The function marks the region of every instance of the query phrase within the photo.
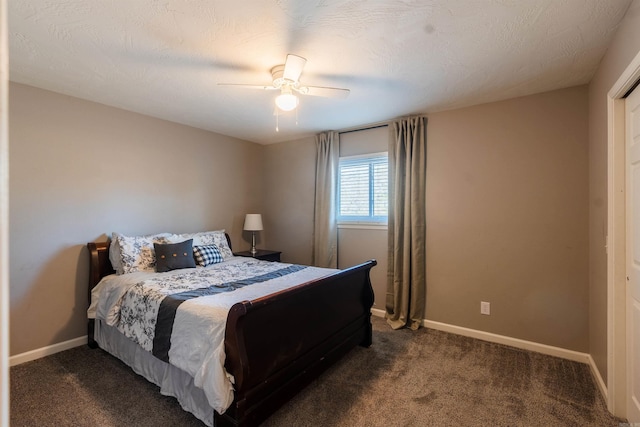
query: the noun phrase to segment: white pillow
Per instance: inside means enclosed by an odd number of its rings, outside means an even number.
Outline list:
[[[123,269],[121,257],[120,246],[118,239],[121,234],[114,232],[112,234],[110,247],[109,248],[109,259],[113,268],[116,272],[117,276],[123,274]]]
[[[170,237],[171,243],[177,243],[184,240],[193,239],[193,246],[197,246],[216,245],[218,248],[224,260],[226,260],[234,256],[229,246],[226,237],[224,229],[220,230],[194,233],[175,234]]]
[[[113,251],[113,255],[115,262],[112,259],[112,263],[117,274],[125,274],[140,271],[155,271],[155,266],[156,262],[155,257],[154,243],[173,243],[170,241],[171,233],[162,233],[153,235],[139,236],[127,236],[114,232],[112,235],[112,246],[117,246]],[[120,255],[118,263],[117,257],[118,251]],[[110,248],[110,261],[112,256],[112,252]]]

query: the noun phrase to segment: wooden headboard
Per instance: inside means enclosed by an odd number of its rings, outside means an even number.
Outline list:
[[[90,258],[89,285],[89,297],[90,297],[92,289],[98,284],[102,277],[104,277],[110,274],[114,274],[115,272],[109,259],[109,251],[110,241],[104,242],[91,242],[87,244],[89,250]]]

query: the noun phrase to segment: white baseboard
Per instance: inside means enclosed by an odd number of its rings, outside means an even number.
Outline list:
[[[385,317],[385,310],[372,308],[371,311],[372,315],[383,318]]]
[[[601,393],[604,398],[605,402],[608,402],[608,391],[607,386],[603,380],[595,362],[589,353],[588,357],[589,363],[592,373],[595,379],[597,385]]]
[[[589,354],[547,345],[524,340],[496,334],[472,329],[448,324],[424,319],[423,326],[427,328],[438,330],[491,342],[536,352],[582,363],[589,364],[591,358]],[[372,314],[378,317],[384,317],[385,311],[378,309],[371,309]]]
[[[588,364],[596,380],[598,386],[606,401],[607,398],[607,388],[592,357],[588,354],[519,339],[486,332],[428,320],[423,320],[423,326],[429,328],[496,343],[533,351],[553,356]],[[14,366],[50,355],[79,346],[83,345],[87,343],[87,336],[82,336],[74,339],[16,355],[10,357],[9,362],[10,366]],[[384,318],[385,311],[380,309],[370,309],[373,316]]]
[[[87,336],[83,336],[74,339],[55,344],[12,356],[9,359],[9,365],[13,366],[34,360],[60,352],[66,350],[86,344],[87,344]]]

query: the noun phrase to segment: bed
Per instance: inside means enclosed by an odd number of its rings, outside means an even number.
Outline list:
[[[226,409],[216,411],[207,392],[207,383],[197,374],[192,374],[158,357],[124,335],[103,316],[88,319],[88,343],[91,348],[99,347],[119,358],[136,372],[160,387],[162,394],[174,396],[185,410],[189,411],[208,425],[223,426],[251,426],[259,424],[352,348],[358,345],[368,347],[372,341],[371,312],[373,294],[369,274],[376,261],[372,260],[344,270],[323,272],[320,277],[293,284],[266,295],[230,303],[223,329],[223,369],[232,382],[231,403]],[[110,242],[89,242],[88,246],[90,257],[89,296],[104,277],[103,283],[115,281],[114,268],[109,258]],[[249,268],[272,269],[295,269],[291,265],[233,258],[228,265],[254,262],[272,265],[247,264]],[[235,293],[241,298],[245,289],[265,287],[261,283],[225,294],[222,300]],[[306,277],[297,271],[290,276]],[[230,238],[225,232],[225,237],[230,250]]]

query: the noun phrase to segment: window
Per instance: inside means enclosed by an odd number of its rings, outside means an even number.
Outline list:
[[[367,155],[340,158],[338,178],[338,221],[342,223],[386,223],[388,214],[388,158],[387,153],[376,153]]]

